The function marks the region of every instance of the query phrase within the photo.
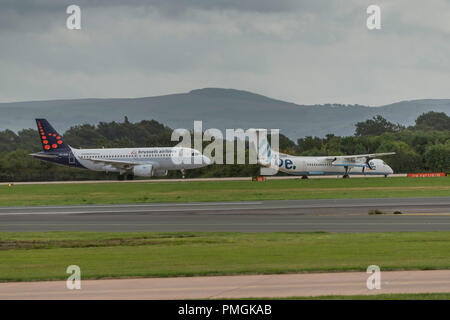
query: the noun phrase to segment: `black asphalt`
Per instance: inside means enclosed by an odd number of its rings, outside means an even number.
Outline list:
[[[308,231],[353,232],[416,231],[450,231],[450,197],[438,197],[434,198],[411,198],[296,200],[236,202],[151,204],[112,205],[31,207],[0,207],[0,231],[44,231],[55,230],[78,231],[249,231],[253,232],[274,231]],[[381,215],[369,215],[367,211],[377,209],[385,213]],[[398,210],[403,214],[392,214]]]

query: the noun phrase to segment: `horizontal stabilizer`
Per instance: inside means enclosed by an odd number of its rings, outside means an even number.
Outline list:
[[[58,158],[58,155],[52,154],[48,154],[42,152],[38,153],[34,153],[28,154],[34,157],[44,158],[53,159]]]

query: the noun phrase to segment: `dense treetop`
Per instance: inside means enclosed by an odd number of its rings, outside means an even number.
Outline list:
[[[393,151],[398,154],[383,158],[397,173],[434,171],[450,172],[450,118],[445,113],[429,112],[418,117],[415,125],[407,128],[392,123],[380,116],[356,124],[355,136],[340,137],[331,133],[322,138],[309,136],[298,139],[296,143],[280,134],[280,151],[294,155],[312,156],[358,154]],[[45,162],[32,158],[29,153],[40,151],[41,147],[37,131],[33,129],[25,129],[16,133],[7,129],[0,132],[0,181],[66,180],[73,179],[115,179],[116,175],[79,169],[73,169]],[[97,125],[84,124],[72,127],[64,133],[64,139],[70,145],[76,148],[142,147],[173,146],[176,142],[171,141],[171,129],[154,120],[144,120],[137,123],[130,123],[126,117],[123,122],[101,122]],[[187,177],[216,177],[257,175],[259,171],[258,165],[216,165],[187,171]],[[168,177],[180,177],[180,172],[170,172]]]

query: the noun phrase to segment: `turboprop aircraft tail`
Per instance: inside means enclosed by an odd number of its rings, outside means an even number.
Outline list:
[[[265,166],[272,166],[278,158],[278,151],[273,151],[269,143],[268,137],[268,133],[266,129],[251,129],[255,132],[256,138],[256,144],[254,143],[252,144],[255,149],[256,147],[257,161],[258,163]],[[272,135],[272,141],[274,136]],[[278,146],[278,143],[275,144]]]

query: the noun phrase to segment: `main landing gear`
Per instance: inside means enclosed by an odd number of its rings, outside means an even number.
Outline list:
[[[308,179],[308,176],[305,175],[301,177],[302,181],[304,179]]]
[[[348,166],[343,167],[345,168],[345,172],[343,176],[344,180],[346,178],[350,178],[349,174],[349,170],[350,171]]]
[[[126,180],[124,179],[129,180],[134,180],[134,175],[132,174],[119,174],[118,176],[118,180],[121,181]]]
[[[182,179],[185,179],[185,171],[186,170],[182,169],[180,170],[182,175]]]

